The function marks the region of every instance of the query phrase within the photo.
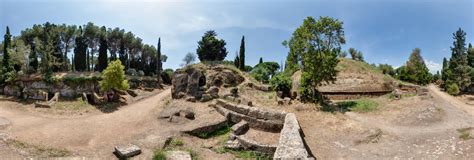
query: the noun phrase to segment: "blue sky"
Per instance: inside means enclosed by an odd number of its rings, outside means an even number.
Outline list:
[[[91,21],[97,25],[111,27],[119,27],[132,32],[143,39],[145,43],[156,45],[159,36],[162,40],[162,52],[168,55],[169,59],[164,65],[165,68],[179,68],[185,53],[196,51],[198,41],[206,30],[216,30],[218,37],[226,40],[229,53],[227,59],[232,60],[239,48],[241,36],[246,35],[246,60],[248,64],[253,65],[257,63],[259,58],[263,57],[264,61],[273,61],[280,62],[285,60],[288,49],[282,46],[281,42],[290,38],[292,33],[302,22],[305,17],[310,16],[316,17],[323,16],[328,16],[336,18],[344,22],[344,29],[347,42],[342,48],[346,49],[352,47],[362,51],[368,63],[387,63],[398,67],[405,63],[413,48],[421,48],[423,58],[432,72],[441,68],[442,58],[451,56],[450,47],[453,41],[452,34],[460,27],[467,32],[467,42],[474,42],[474,1],[470,0],[337,0],[240,0],[236,1],[224,0],[205,0],[201,1],[181,0],[63,0],[0,0],[0,33],[4,35],[6,25],[10,26],[13,35],[19,35],[20,31],[35,24],[42,24],[46,22],[61,23],[81,25]]]

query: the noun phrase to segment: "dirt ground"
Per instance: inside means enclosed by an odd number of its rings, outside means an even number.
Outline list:
[[[318,107],[314,105],[295,102],[291,105],[281,106],[277,105],[275,98],[275,93],[257,91],[240,86],[241,97],[252,101],[255,106],[287,111],[295,113],[305,134],[305,139],[311,152],[319,159],[474,159],[474,139],[468,137],[461,138],[462,132],[467,132],[474,136],[474,107],[456,97],[449,96],[434,86],[429,86],[429,96],[419,96],[405,97],[400,100],[390,100],[385,96],[372,99],[380,104],[377,110],[365,113],[347,112],[343,113],[318,111]],[[171,102],[170,90],[168,89],[127,106],[123,106],[114,112],[106,113],[92,109],[80,110],[79,114],[45,114],[45,111],[35,109],[21,103],[5,100],[0,100],[0,115],[12,123],[5,128],[0,128],[0,159],[19,159],[27,157],[36,157],[61,156],[112,159],[116,158],[112,153],[114,145],[131,143],[137,144],[144,150],[136,159],[150,159],[154,150],[163,146],[166,140],[170,137],[178,138],[183,142],[182,149],[191,150],[201,159],[232,159],[236,157],[229,153],[221,153],[217,150],[226,140],[226,135],[207,139],[203,139],[192,136],[180,134],[181,131],[195,127],[222,117],[206,103],[194,103],[182,101]],[[196,120],[179,123],[175,123],[157,119],[160,112],[169,104],[195,107]],[[278,135],[271,134],[264,143],[274,144],[277,140]],[[255,131],[248,134],[249,138],[256,139],[265,134]]]

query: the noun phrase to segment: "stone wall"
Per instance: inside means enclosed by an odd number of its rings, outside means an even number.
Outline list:
[[[297,120],[295,115],[292,113],[288,113],[285,118],[285,121],[283,129],[281,130],[279,143],[274,154],[274,159],[311,159],[311,156],[306,149],[304,140],[302,136],[302,131]]]
[[[229,103],[221,99],[217,99],[215,104],[212,105],[217,111],[232,122],[237,124],[232,127],[233,132],[229,138],[228,144],[231,146],[237,145],[243,148],[258,151],[263,153],[272,154],[274,159],[314,159],[312,153],[307,150],[302,130],[295,115],[293,113],[289,113],[241,105],[237,105]],[[264,145],[239,135],[244,134],[241,128],[247,125],[252,128],[272,132],[280,132],[280,137],[278,145]]]
[[[59,93],[61,98],[73,98],[80,97],[83,93],[90,94],[94,93],[98,93],[100,89],[99,82],[100,78],[96,77],[98,78],[84,79],[80,80],[76,82],[68,81],[63,79],[57,82],[51,83],[47,83],[41,79],[21,79],[11,84],[7,84],[1,89],[4,95],[11,96],[20,97],[27,99],[43,100],[48,98],[47,95],[51,96],[55,93]],[[134,89],[138,87],[145,87],[156,88],[158,85],[157,81],[150,78],[129,79],[130,88]]]
[[[279,132],[283,127],[284,119],[286,115],[286,112],[283,112],[265,109],[243,105],[235,105],[227,102],[221,99],[217,99],[215,107],[217,111],[229,119],[231,122],[236,123],[241,122],[239,121],[244,120],[248,122],[251,128],[257,129],[270,132]]]

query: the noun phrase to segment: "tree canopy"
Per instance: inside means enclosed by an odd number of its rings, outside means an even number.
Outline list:
[[[219,39],[217,38],[217,34],[215,31],[211,30],[206,32],[200,41],[198,41],[198,47],[196,51],[197,54],[200,61],[220,61],[224,60],[228,53],[225,46],[226,44],[225,40]]]

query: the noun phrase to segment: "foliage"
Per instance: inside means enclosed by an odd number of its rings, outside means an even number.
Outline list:
[[[259,61],[259,65],[261,63],[263,63],[263,61],[262,57],[260,57]]]
[[[172,78],[174,73],[173,69],[167,68],[169,69],[165,69],[161,74],[161,77],[163,81],[163,83],[167,84],[171,84],[172,82]]]
[[[244,69],[245,71],[245,38],[246,37],[242,36],[240,48],[239,65],[239,69],[243,71]]]
[[[339,52],[338,56],[339,58],[343,58],[347,57],[348,54],[347,51],[341,51],[343,52]]]
[[[448,84],[446,90],[448,94],[452,95],[456,95],[460,93],[460,90],[457,84],[455,83],[450,83],[452,84]]]
[[[128,82],[126,79],[124,69],[125,67],[122,65],[120,60],[116,60],[110,63],[109,63],[108,67],[103,71],[101,76],[102,80],[99,83],[102,91],[107,91],[111,89],[111,88],[115,88],[123,90],[125,90],[129,88]]]
[[[69,86],[75,86],[86,83],[87,82],[93,82],[100,81],[101,79],[100,77],[90,76],[67,76],[62,79],[65,84]]]
[[[449,68],[449,60],[448,62],[446,58],[443,58],[443,62],[441,74],[441,78],[445,83],[447,80],[449,72],[448,74],[449,71],[450,73]]]
[[[257,80],[263,83],[268,83],[271,76],[275,75],[276,71],[280,68],[279,64],[275,62],[264,62],[259,64],[258,64],[252,69],[250,74]]]
[[[420,54],[421,50],[417,48],[415,48],[410,56],[408,61],[407,61],[405,66],[400,67],[396,70],[397,76],[396,76],[398,79],[413,83],[424,85],[429,84],[432,80],[432,76],[425,64],[423,59]]]
[[[206,32],[200,41],[198,41],[198,47],[196,51],[197,54],[200,61],[222,61],[226,57],[228,52],[227,51],[225,47],[226,43],[224,40],[215,38],[217,35],[215,31],[211,30]]]
[[[459,138],[463,140],[465,140],[474,139],[474,136],[473,138],[470,134],[470,130],[473,130],[474,128],[470,127],[466,127],[468,128],[461,128],[456,130],[460,133],[460,134]]]
[[[315,88],[323,82],[327,82],[334,81],[337,73],[336,68],[338,62],[337,55],[340,51],[341,45],[345,43],[344,33],[341,21],[328,17],[321,17],[317,21],[313,17],[309,17],[304,20],[303,24],[294,31],[291,39],[285,44],[289,45],[290,51],[287,57],[285,72],[291,76],[299,67],[302,70],[301,85],[300,89],[302,101],[315,102],[318,98],[319,94]]]
[[[349,48],[348,51],[351,56],[353,60],[361,61],[364,62],[363,54],[362,52],[357,50],[353,48]]]
[[[465,46],[465,41],[466,33],[460,28],[454,33],[453,34],[453,39],[455,40],[453,43],[453,47],[451,47],[452,55],[450,60],[449,61],[449,70],[451,71],[451,75],[447,76],[447,81],[450,81],[457,84],[457,85],[461,91],[466,90],[467,88],[471,83],[471,78],[469,74],[470,70],[470,68],[468,64],[468,61],[467,50]]]
[[[238,68],[239,68],[240,62],[239,63],[240,59],[238,54],[236,54],[236,57],[235,57],[233,62],[235,67]]]
[[[153,158],[151,159],[156,160],[164,160],[168,159],[166,157],[166,151],[164,150],[158,150],[153,153]]]
[[[438,70],[437,73],[433,75],[433,77],[432,81],[435,82],[440,80],[441,78],[440,72]],[[471,74],[474,73],[474,71],[473,73],[471,69]]]
[[[290,77],[285,74],[281,72],[272,77],[272,78],[270,81],[271,86],[274,91],[282,91],[285,97],[289,97],[290,95],[290,91],[292,87],[292,81]]]
[[[380,69],[381,70],[383,74],[387,74],[393,76],[395,76],[395,71],[391,65],[387,64],[379,64],[378,69]]]
[[[162,67],[162,61],[161,57],[162,59],[161,46],[161,38],[159,38],[158,41],[157,47],[157,51],[156,70],[158,72],[156,72],[158,76],[157,81],[158,79],[158,84],[162,83],[160,81],[160,80],[162,73],[163,68]],[[152,71],[155,68],[151,67],[150,67]],[[143,56],[142,57],[143,59]]]
[[[183,59],[184,65],[185,66],[186,66],[193,63],[196,59],[196,55],[194,53],[188,52]]]
[[[106,37],[105,33],[106,35],[105,27],[102,27],[102,34],[100,40],[99,53],[98,60],[98,64],[97,68],[99,72],[102,72],[107,66],[108,61],[107,54],[108,43],[107,42]]]

